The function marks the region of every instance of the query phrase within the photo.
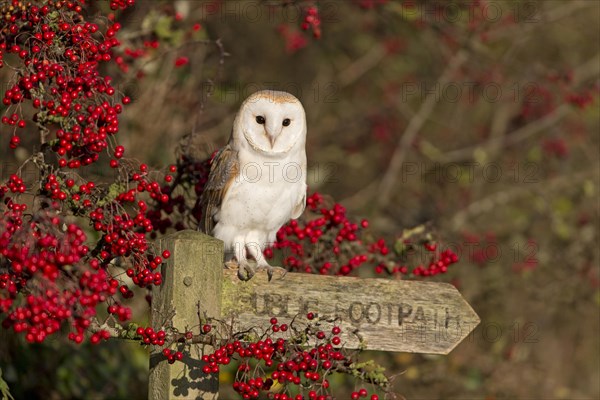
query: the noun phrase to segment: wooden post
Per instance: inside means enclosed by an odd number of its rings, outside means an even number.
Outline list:
[[[223,277],[223,243],[215,238],[193,231],[181,231],[160,240],[161,249],[169,249],[171,256],[162,268],[163,284],[153,290],[151,323],[155,330],[167,325],[172,317],[174,327],[183,333],[194,326],[197,333],[200,316],[219,317],[221,310],[221,296]],[[207,376],[202,371],[203,364],[201,360],[203,351],[212,352],[212,347],[204,345],[192,345],[190,350],[178,349],[184,353],[184,360],[170,365],[159,351],[150,354],[150,371],[149,398],[153,400],[180,399],[196,399],[209,400],[218,398],[218,375]]]
[[[270,317],[278,317],[281,321],[294,319],[300,325],[306,312],[316,312],[322,318],[336,318],[336,325],[341,326],[344,348],[438,354],[447,354],[461,342],[479,323],[480,319],[454,286],[442,283],[381,279],[368,279],[288,273],[284,276],[279,275],[268,281],[266,271],[259,272],[249,281],[243,282],[238,279],[236,271],[223,269],[223,242],[194,231],[182,231],[161,239],[161,248],[170,250],[171,256],[163,267],[163,285],[153,291],[152,314],[153,329],[167,327],[172,318],[173,326],[183,333],[192,328],[197,332],[200,317],[210,317],[233,322],[233,331],[255,330],[259,333],[268,330]],[[151,354],[149,398],[153,400],[174,399],[191,399],[212,400],[218,398],[218,376],[207,376],[201,371],[203,351],[213,352],[210,346],[192,345],[190,350],[179,348],[184,354],[183,361],[170,365],[159,352]]]

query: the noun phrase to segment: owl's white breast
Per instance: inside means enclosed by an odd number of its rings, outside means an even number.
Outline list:
[[[252,231],[260,233],[266,243],[274,241],[277,230],[284,224],[291,219],[292,210],[302,199],[306,191],[306,178],[305,173],[306,157],[303,149],[299,149],[281,157],[271,157],[259,155],[246,149],[240,149],[238,154],[240,163],[240,172],[225,195],[218,214],[215,229],[215,234],[228,245],[232,235],[245,235]]]

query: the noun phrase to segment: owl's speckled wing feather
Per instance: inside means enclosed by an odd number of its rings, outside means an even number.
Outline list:
[[[299,201],[292,211],[291,217],[292,219],[296,219],[300,217],[304,211],[306,206],[306,192],[305,190]]]
[[[201,198],[201,204],[202,214],[199,226],[200,230],[207,234],[211,234],[215,224],[214,217],[219,210],[224,197],[231,184],[239,174],[239,164],[237,151],[233,150],[229,144],[218,151],[211,161],[211,167],[208,180]]]

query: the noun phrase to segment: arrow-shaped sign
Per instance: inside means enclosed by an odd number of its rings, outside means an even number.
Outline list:
[[[239,331],[250,328],[268,329],[270,316],[283,320],[305,315],[309,312],[317,313],[320,318],[338,318],[337,324],[342,330],[341,340],[346,348],[360,348],[374,350],[439,354],[447,354],[463,340],[479,323],[480,319],[454,286],[443,283],[312,275],[293,273],[268,281],[266,273],[260,272],[247,282],[240,281],[235,271],[225,270],[221,300],[223,317],[233,316]]]
[[[259,333],[270,329],[270,317],[277,317],[280,323],[287,323],[286,319],[295,320],[294,324],[309,321],[302,315],[311,312],[318,314],[320,319],[337,318],[335,324],[343,330],[340,336],[344,348],[359,348],[375,350],[446,354],[459,344],[481,321],[453,285],[442,283],[326,276],[292,273],[276,277],[269,283],[266,272],[260,272],[247,282],[239,281],[236,270],[223,270],[223,242],[195,231],[181,231],[162,239],[161,247],[170,250],[171,256],[162,268],[163,284],[153,290],[152,323],[157,330],[169,322],[182,333],[199,323],[199,317],[204,316],[234,323],[233,332],[255,331]],[[168,364],[158,348],[151,357],[149,397],[153,399],[182,398],[217,399],[219,381],[216,375],[204,376],[200,382],[197,376],[202,364],[199,360],[204,352],[212,350],[209,345],[192,345],[185,353],[183,363]]]

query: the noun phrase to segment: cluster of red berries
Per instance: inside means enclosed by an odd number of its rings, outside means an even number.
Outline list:
[[[173,351],[168,348],[164,348],[166,349],[163,349],[162,353],[167,359],[170,364],[172,364],[183,359],[183,355],[184,354],[179,351]]]
[[[600,87],[597,83],[582,89],[578,89],[574,87],[573,76],[572,70],[561,74],[550,74],[547,78],[548,84],[542,84],[528,85],[523,92],[523,103],[521,111],[521,116],[527,120],[533,120],[541,117],[554,111],[561,97],[563,98],[565,103],[570,104],[581,109],[585,109],[589,106],[594,103],[600,92]]]
[[[135,4],[135,0],[111,0],[110,3],[110,7],[112,10],[125,9],[131,7]]]
[[[310,6],[306,8],[303,23],[302,21],[301,26],[302,30],[306,30],[311,29],[314,37],[318,39],[321,37],[321,29],[320,27],[321,21],[318,10],[316,6]]]
[[[427,252],[426,258],[428,259],[427,263],[421,263],[413,268],[409,268],[406,261],[409,261],[409,256],[419,248],[408,241],[403,241],[402,246],[403,250],[399,256],[391,252],[383,240],[379,239],[378,241],[370,245],[369,250],[373,257],[378,263],[375,267],[375,272],[378,274],[386,273],[392,275],[400,274],[405,275],[411,274],[415,276],[429,277],[439,274],[446,273],[450,265],[458,262],[458,256],[450,249],[439,251],[437,244],[427,241],[423,242],[422,246]],[[397,262],[396,257],[405,260],[402,264]],[[427,264],[426,268],[423,264]]]
[[[18,114],[14,113],[9,116],[4,116],[0,119],[2,123],[10,126],[17,126],[20,128],[25,128],[26,124],[25,120],[21,119]],[[16,149],[20,145],[21,141],[20,136],[13,135],[8,146],[12,149]],[[6,104],[6,98],[4,102]]]
[[[292,28],[285,24],[281,24],[277,29],[278,32],[285,42],[285,48],[288,53],[294,53],[307,46],[308,42],[307,38],[302,32]]]
[[[61,182],[57,178],[56,174],[49,174],[43,184],[44,191],[42,193],[53,199],[62,201],[67,199],[67,192],[61,190]],[[68,182],[71,183],[72,179]]]
[[[121,279],[117,270],[121,265],[136,286],[159,285],[163,280],[157,269],[169,255],[167,251],[158,256],[147,241],[154,228],[147,214],[149,206],[140,196],[149,196],[152,202],[161,203],[169,199],[161,190],[160,184],[149,178],[147,165],[142,164],[137,171],[119,164],[125,150],[123,146],[114,146],[109,139],[119,131],[118,116],[130,99],[124,96],[119,103],[110,77],[100,75],[100,64],[113,61],[113,51],[121,44],[115,37],[121,26],[111,15],[100,24],[85,21],[83,1],[52,0],[26,3],[15,0],[2,3],[0,18],[4,21],[0,44],[0,68],[5,56],[15,57],[15,78],[4,94],[3,104],[17,111],[7,113],[1,122],[14,128],[9,147],[16,148],[22,143],[15,130],[26,127],[22,104],[29,101],[34,111],[33,120],[46,131],[41,144],[58,155],[56,165],[47,164],[40,169],[39,187],[32,187],[32,195],[39,197],[26,224],[23,217],[27,207],[18,197],[28,189],[19,175],[11,175],[5,185],[0,185],[1,210],[0,231],[0,312],[6,315],[3,326],[25,334],[27,340],[40,342],[69,322],[72,329],[69,338],[78,343],[83,341],[100,304],[109,302],[108,312],[124,322],[131,317],[131,310],[113,297],[131,298],[133,291]],[[64,168],[74,169],[92,164],[112,147],[111,167],[119,169],[119,177],[113,185],[106,187],[70,174]],[[85,244],[87,239],[79,223],[87,221],[101,236],[91,251]],[[111,2],[111,8],[123,9],[134,4],[133,0]],[[99,331],[89,336],[93,344],[107,338],[107,332]],[[121,262],[108,268],[117,256]]]
[[[105,330],[100,330],[100,331],[93,333],[90,337],[90,343],[95,344],[97,344],[101,342],[101,340],[108,340],[111,336],[109,332]]]
[[[282,24],[278,26],[277,31],[284,40],[286,50],[290,53],[294,53],[307,46],[308,42],[307,36],[301,31],[306,31],[311,30],[312,35],[315,39],[319,39],[322,35],[321,26],[321,20],[318,9],[315,5],[311,5],[303,7],[303,17],[300,26],[301,30],[290,26],[289,24]]]
[[[166,180],[167,184],[162,187],[162,193],[166,195],[166,202],[153,202],[146,215],[152,222],[155,232],[151,233],[154,238],[157,233],[165,234],[170,229],[177,231],[185,229],[196,229],[201,218],[201,208],[199,200],[207,182],[210,170],[210,159],[199,161],[183,154],[178,160],[176,165],[169,166],[169,171],[175,175],[166,175],[171,178]]]
[[[368,397],[368,393],[366,389],[362,388],[358,391],[352,392],[351,395],[351,400],[357,400],[361,398],[366,398]],[[379,396],[375,394],[371,395],[370,400],[379,400]]]
[[[549,138],[542,141],[542,149],[547,156],[552,156],[560,159],[565,158],[569,155],[569,148],[565,140],[561,138]]]
[[[107,307],[107,310],[109,314],[116,315],[120,322],[121,321],[126,321],[130,319],[131,319],[132,313],[131,314],[131,309],[120,304],[115,302],[115,303]]]
[[[96,306],[116,293],[119,282],[109,277],[98,261],[94,259],[88,261],[89,249],[86,245],[87,238],[81,227],[69,222],[61,215],[58,203],[52,203],[45,209],[36,211],[25,224],[21,209],[6,211],[0,223],[0,256],[0,312],[7,314],[2,323],[4,328],[11,328],[16,332],[23,332],[29,342],[41,342],[49,335],[59,331],[64,322],[70,321],[73,331],[69,337],[76,342],[81,342],[87,329],[96,313]],[[72,281],[63,279],[67,275],[75,276],[78,280]],[[20,293],[26,294],[25,298],[21,297]]]
[[[594,102],[594,95],[591,90],[587,90],[580,93],[571,93],[566,95],[565,102],[572,104],[581,109],[585,109]]]
[[[368,227],[368,223],[365,219],[359,224],[349,220],[346,214],[346,209],[340,204],[335,204],[330,208],[323,207],[324,199],[320,193],[314,193],[307,198],[307,208],[316,218],[301,220],[292,220],[278,231],[277,240],[274,244],[273,249],[279,249],[285,256],[283,263],[288,269],[311,273],[347,275],[364,263],[368,260],[368,255],[359,253],[361,242],[359,238],[360,229]],[[266,249],[265,257],[270,258],[274,256],[272,249]]]
[[[170,39],[176,37],[186,41],[196,41],[201,37],[195,33],[202,29],[202,25],[197,22],[195,23],[183,22],[185,19],[183,15],[177,12],[173,6],[166,5],[155,10],[158,14],[147,16],[145,20],[149,25],[159,25],[158,20],[170,22],[169,26],[170,34],[166,35],[159,29],[151,30],[147,30],[142,34],[138,34],[127,39],[121,49],[117,49],[114,53],[116,63],[122,72],[127,73],[134,70],[137,79],[143,79],[150,70],[145,66],[154,58],[164,57],[164,52],[161,54],[155,50],[162,46],[170,50],[177,50],[181,45],[178,38],[177,42]],[[176,58],[174,62],[175,67],[181,67],[189,63],[189,58],[183,55]]]
[[[3,14],[7,27],[3,30],[4,36],[0,46],[0,58],[6,53],[16,53],[27,68],[20,70],[16,83],[4,93],[3,103],[8,106],[30,101],[37,111],[33,118],[40,125],[56,124],[59,128],[51,147],[60,157],[59,167],[77,168],[96,162],[101,152],[109,146],[109,137],[117,133],[119,128],[117,115],[122,112],[122,106],[115,101],[116,91],[111,85],[111,78],[100,76],[99,65],[112,59],[112,48],[119,46],[119,41],[114,37],[120,28],[119,22],[108,25],[100,42],[95,34],[102,30],[97,24],[86,22],[82,15],[82,1],[49,1],[43,6],[32,5],[13,0]],[[16,112],[2,123],[25,128],[25,122]],[[20,140],[12,138],[11,147],[18,147]],[[56,19],[55,10],[60,10]],[[56,51],[61,48],[62,54]]]
[[[368,245],[361,240],[363,230],[369,227],[368,220],[363,220],[358,223],[349,219],[343,206],[336,203],[330,208],[324,207],[324,197],[318,193],[314,193],[307,198],[307,212],[303,219],[291,221],[280,229],[273,247],[265,250],[265,258],[273,259],[278,251],[282,253],[283,265],[289,269],[304,272],[337,275],[348,275],[365,265],[371,265],[376,273],[402,274],[406,275],[411,273],[416,276],[430,276],[447,272],[448,266],[458,261],[458,257],[450,249],[436,253],[437,247],[426,241],[423,245],[428,251],[434,253],[429,259],[427,269],[421,265],[410,269],[406,262],[400,264],[397,258],[404,258],[391,251],[384,239],[380,239]]]
[[[458,256],[450,249],[446,249],[437,254],[435,245],[426,244],[424,246],[430,252],[434,253],[426,267],[420,265],[413,269],[412,273],[416,276],[422,276],[426,277],[444,273],[446,273],[450,265],[458,262]]]
[[[106,264],[116,257],[125,257],[133,259],[132,266],[125,271],[137,286],[144,287],[151,285],[161,285],[162,277],[157,269],[170,254],[167,250],[163,251],[162,256],[152,254],[146,235],[153,231],[152,221],[147,217],[148,206],[146,202],[137,198],[141,193],[149,192],[152,199],[158,202],[168,201],[168,197],[161,192],[160,186],[157,182],[148,180],[146,176],[147,167],[143,163],[139,172],[132,174],[131,180],[137,183],[137,187],[117,194],[114,201],[103,207],[97,207],[88,214],[94,229],[104,235],[96,250],[101,260]]]
[[[23,193],[26,191],[26,187],[22,178],[15,174],[11,174],[7,183],[6,186],[0,186],[1,194],[7,193],[9,191],[13,193]]]
[[[235,358],[239,363],[238,372],[232,388],[245,399],[258,399],[262,393],[268,394],[268,398],[284,400],[300,400],[305,399],[324,400],[333,398],[328,394],[329,382],[327,376],[334,371],[338,364],[347,365],[351,363],[340,347],[341,341],[339,336],[341,329],[334,325],[327,334],[321,327],[321,321],[303,326],[304,342],[314,341],[316,345],[308,349],[302,348],[297,341],[298,337],[294,336],[297,331],[287,324],[281,324],[274,316],[270,321],[270,332],[288,332],[292,340],[281,337],[274,339],[268,336],[255,342],[245,342],[234,340],[222,345],[211,354],[206,354],[201,358],[205,364],[202,370],[206,374],[218,373],[220,365],[229,365]],[[262,372],[262,369],[250,367],[257,362],[262,362],[266,368],[273,370],[270,374]],[[284,387],[283,393],[268,393],[275,383]],[[306,394],[290,395],[286,393],[293,385]],[[308,313],[305,318],[312,322],[315,318],[315,313]],[[358,393],[362,396],[366,389],[361,389]],[[378,399],[376,395],[371,399]]]
[[[164,330],[160,330],[156,331],[151,327],[139,327],[136,329],[136,333],[141,339],[144,344],[151,345],[163,346],[165,342],[166,334]]]
[[[121,71],[125,73],[129,72],[131,65],[134,60],[139,59],[144,57],[148,54],[145,48],[134,49],[130,48],[125,48],[121,54],[116,55],[115,59],[115,63],[117,64]],[[136,78],[142,78],[143,74],[140,72]],[[158,46],[158,42],[156,42],[157,48]]]
[[[463,242],[462,246],[467,253],[469,261],[476,264],[481,267],[486,265],[489,262],[497,259],[499,247],[497,241],[496,235],[492,232],[482,234],[463,232]]]
[[[177,58],[174,63],[175,67],[181,67],[189,63],[189,58],[184,56],[181,56]]]

